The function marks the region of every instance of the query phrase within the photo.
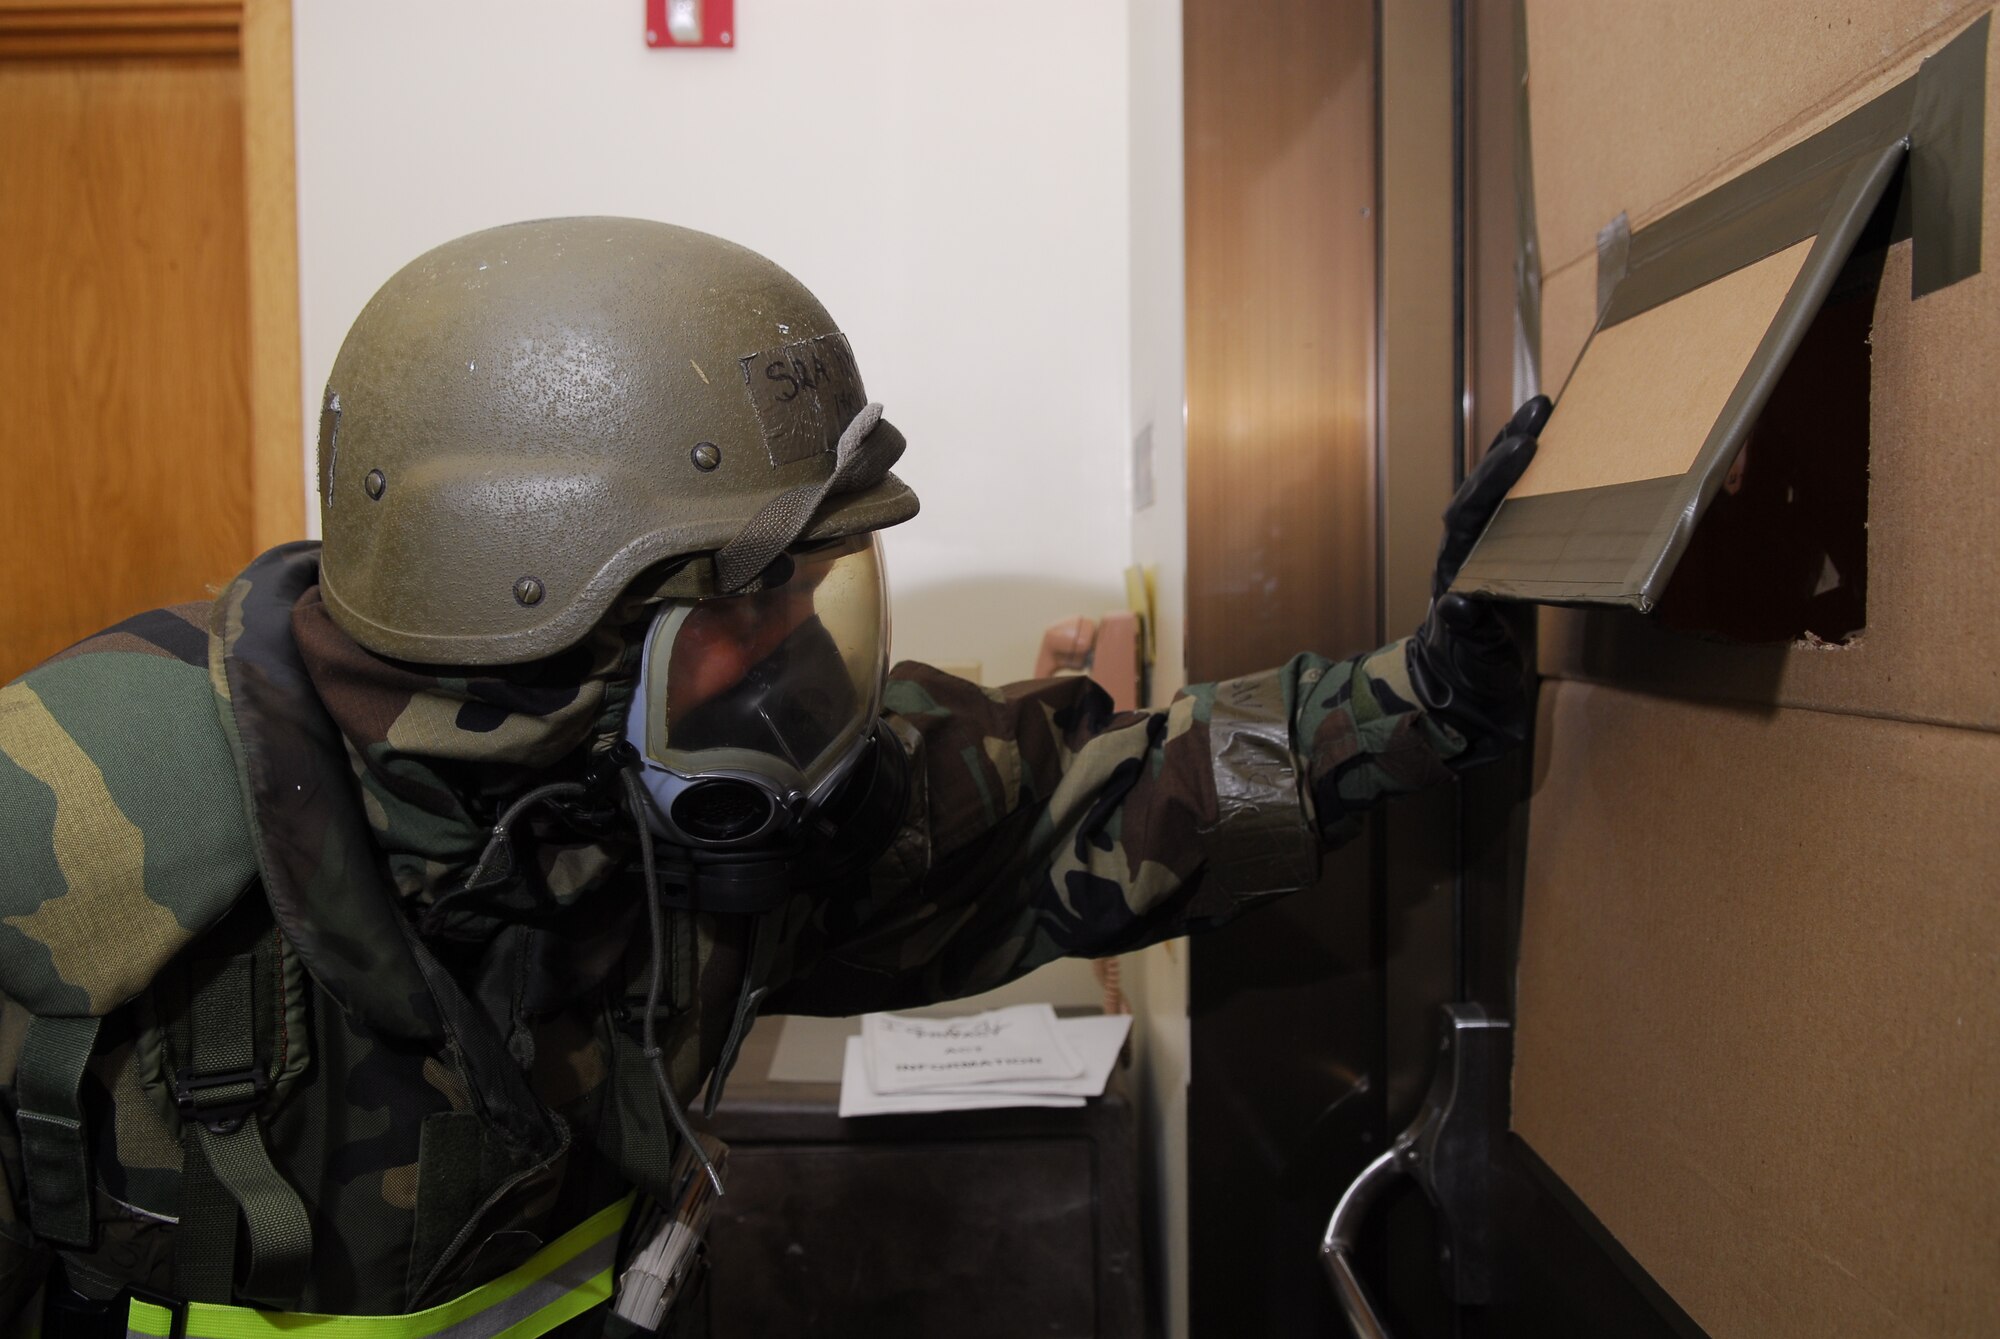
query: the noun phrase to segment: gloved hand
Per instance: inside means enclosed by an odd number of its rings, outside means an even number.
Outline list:
[[[1468,738],[1474,757],[1488,757],[1525,740],[1530,724],[1523,655],[1504,613],[1488,601],[1447,592],[1457,573],[1502,501],[1532,460],[1552,406],[1548,398],[1537,395],[1521,406],[1456,493],[1443,515],[1444,531],[1433,576],[1431,604],[1423,622],[1408,641],[1406,655],[1411,680],[1423,707]]]

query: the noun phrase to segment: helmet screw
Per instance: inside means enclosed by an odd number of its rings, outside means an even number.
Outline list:
[[[386,486],[386,477],[380,469],[373,469],[364,478],[364,488],[370,500],[378,500],[383,496]]]
[[[524,606],[533,606],[539,603],[544,595],[544,587],[540,580],[531,576],[524,576],[514,584],[513,593],[518,603]]]
[[[700,442],[693,447],[690,454],[692,462],[698,470],[705,472],[712,471],[718,467],[721,461],[721,453],[719,447],[711,442]]]

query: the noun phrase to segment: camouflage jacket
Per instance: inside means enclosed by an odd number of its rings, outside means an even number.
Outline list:
[[[556,736],[525,723],[616,716],[622,668],[616,650],[584,648],[563,682],[520,684],[505,708],[484,680],[352,694],[316,646],[332,625],[315,619],[317,547],[302,543],[265,554],[213,603],[147,613],[78,644],[0,691],[0,1100],[28,1131],[34,1033],[80,1032],[79,1155],[0,1121],[0,1317],[23,1317],[57,1249],[75,1287],[108,1295],[126,1287],[332,1313],[394,1314],[434,1305],[482,1284],[630,1189],[659,1188],[673,1147],[631,1026],[647,966],[632,849],[531,834],[515,877],[469,910],[457,886],[497,803],[541,773]],[[986,689],[917,664],[892,670],[883,720],[909,762],[905,800],[868,864],[816,881],[761,918],[672,913],[663,1047],[681,1101],[691,1102],[756,1013],[846,1014],[948,999],[993,987],[1058,956],[1114,954],[1226,920],[1249,905],[1312,881],[1321,845],[1343,839],[1373,801],[1444,778],[1468,740],[1415,708],[1400,643],[1341,663],[1306,654],[1266,674],[1186,690],[1165,710],[1120,714],[1082,677]],[[175,1087],[225,1051],[249,1059],[247,1120],[310,1233],[310,1270],[290,1281],[259,1263],[260,1243],[226,1251],[195,1231],[242,1165]]]

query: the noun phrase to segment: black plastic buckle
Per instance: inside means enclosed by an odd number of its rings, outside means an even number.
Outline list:
[[[150,1290],[136,1287],[128,1287],[123,1295],[126,1305],[122,1314],[124,1318],[129,1318],[129,1307],[132,1302],[143,1302],[160,1308],[168,1312],[170,1317],[168,1339],[186,1339],[190,1305],[188,1301],[156,1293]],[[121,1335],[131,1333],[128,1328],[121,1331]]]
[[[619,739],[590,761],[584,772],[582,783],[587,793],[594,797],[607,795],[615,802],[621,773],[639,764],[642,758],[637,749],[629,740]]]
[[[646,999],[642,996],[626,999],[612,1007],[613,1022],[635,1041],[641,1038],[646,1010]],[[681,1011],[675,1008],[670,1000],[662,999],[654,1016],[656,1027],[671,1024]]]
[[[197,1076],[185,1068],[178,1071],[173,1088],[176,1103],[183,1120],[197,1121],[213,1133],[223,1135],[234,1133],[263,1104],[270,1083],[263,1069],[254,1065],[244,1069]],[[251,1084],[252,1092],[246,1097],[214,1102],[203,1102],[203,1095],[216,1089],[246,1084]]]

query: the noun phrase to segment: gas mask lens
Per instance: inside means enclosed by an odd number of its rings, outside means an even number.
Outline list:
[[[698,847],[743,847],[779,840],[833,790],[864,749],[879,708],[887,654],[887,604],[879,548],[870,534],[789,553],[772,565],[755,592],[711,599],[666,601],[647,632],[640,680],[626,734],[644,759],[646,784],[666,837]]]

